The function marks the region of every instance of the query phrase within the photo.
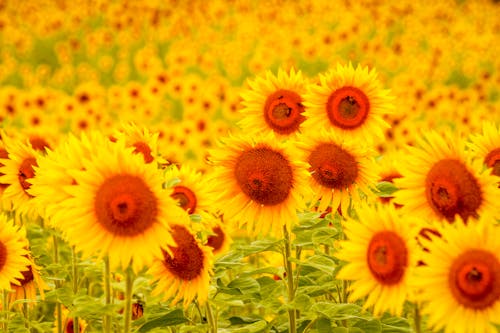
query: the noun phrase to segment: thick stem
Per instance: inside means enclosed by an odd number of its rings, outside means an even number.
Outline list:
[[[419,304],[415,304],[414,320],[415,328],[415,332],[417,333],[421,333],[421,317],[418,305]]]
[[[57,327],[57,332],[59,333],[63,333],[62,312],[62,304],[58,301],[56,305]],[[58,238],[54,235],[53,236],[53,247],[54,263],[57,264],[59,263],[58,242]],[[56,289],[60,288],[61,284],[59,280],[56,280],[55,283]]]
[[[73,293],[76,295],[78,291],[78,276],[77,257],[76,250],[74,246],[72,248],[72,262],[73,282]],[[75,316],[73,319],[73,332],[80,332],[79,327],[79,322],[78,317]]]
[[[132,304],[133,284],[134,278],[133,274],[132,265],[130,263],[126,271],[126,285],[125,296],[124,319],[124,333],[130,333],[131,324],[132,310]]]
[[[285,224],[283,227],[284,235],[284,246],[285,244],[284,259],[285,269],[287,277],[288,301],[289,305],[293,303],[295,296],[294,277],[293,273],[292,264],[290,260],[291,256],[291,242],[290,235]],[[289,327],[290,325],[289,332],[292,333],[296,333],[296,313],[295,309],[288,309],[289,319]]]
[[[217,333],[218,328],[217,327],[217,322],[211,309],[209,301],[207,301],[206,304],[207,317],[210,328],[210,332],[213,333]]]
[[[111,277],[109,259],[107,256],[104,259],[104,282],[105,304],[110,306],[111,302]],[[103,319],[104,327],[104,332],[107,333],[111,333],[111,316],[107,314],[108,315],[105,315]]]

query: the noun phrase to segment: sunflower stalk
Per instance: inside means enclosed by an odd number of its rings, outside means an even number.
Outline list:
[[[124,320],[124,333],[130,333],[131,327],[132,309],[132,305],[133,287],[134,277],[131,262],[126,270],[126,284],[125,297]]]
[[[414,317],[415,332],[417,333],[421,333],[421,315],[419,309],[418,304],[415,304]]]
[[[291,256],[291,242],[290,235],[285,224],[283,227],[284,235],[284,243],[285,247],[284,252],[284,256],[285,270],[287,277],[288,301],[289,304],[293,303],[295,296],[294,277],[293,273],[292,264],[290,260]],[[290,325],[289,332],[292,333],[296,333],[296,312],[293,308],[288,310],[289,318],[289,327]]]
[[[63,332],[62,313],[62,304],[58,301],[56,305],[57,326],[57,331],[58,333],[62,333]],[[53,235],[53,239],[54,263],[57,264],[59,263],[58,242],[58,239],[56,235]],[[56,280],[55,283],[56,289],[60,288],[60,281]]]
[[[110,268],[109,257],[106,256],[104,259],[104,284],[105,300],[105,304],[110,306],[111,302],[111,279]],[[103,319],[104,325],[104,332],[106,333],[110,333],[111,331],[111,316],[108,314],[106,314]]]
[[[213,333],[217,333],[218,328],[217,327],[217,322],[213,312],[212,311],[209,301],[207,301],[206,305],[207,317],[210,328],[210,332]]]
[[[77,257],[76,250],[74,246],[72,246],[72,262],[73,282],[73,291],[74,295],[76,295],[78,291],[78,276]],[[73,319],[73,332],[80,332],[79,327],[79,321],[77,316],[76,315]]]

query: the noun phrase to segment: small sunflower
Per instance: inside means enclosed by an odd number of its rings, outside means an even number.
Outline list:
[[[213,209],[213,202],[211,194],[211,186],[208,181],[206,176],[187,165],[183,165],[179,168],[173,164],[165,173],[165,178],[167,181],[177,178],[179,182],[172,187],[172,192],[171,196],[177,201],[178,201],[180,206],[190,214],[198,214],[201,212],[211,212]]]
[[[496,201],[497,193],[496,178],[488,173],[483,171],[482,161],[471,162],[470,156],[466,156],[463,140],[456,140],[449,135],[445,138],[440,136],[435,132],[430,132],[417,140],[418,147],[408,147],[409,152],[404,161],[400,166],[403,177],[394,179],[395,185],[400,189],[394,193],[394,202],[404,205],[403,209],[407,212],[431,219],[447,220],[452,223],[457,215],[466,221],[470,218],[476,218],[484,212],[498,214],[500,202]]]
[[[75,184],[63,187],[71,197],[60,203],[59,219],[64,220],[63,232],[69,243],[88,256],[93,254],[108,255],[111,267],[127,267],[132,259],[135,272],[152,260],[153,255],[161,255],[161,246],[173,244],[169,224],[173,222],[189,223],[188,216],[175,202],[170,196],[170,192],[162,188],[164,180],[155,163],[146,164],[142,155],[133,154],[133,149],[118,143],[101,146],[93,155],[83,161],[83,170],[69,170],[69,174],[75,180]]]
[[[23,299],[32,301],[29,305],[33,306],[37,298],[37,290],[40,294],[41,299],[44,299],[44,290],[49,289],[48,285],[44,282],[39,273],[40,267],[36,265],[35,261],[30,254],[27,257],[30,263],[26,270],[22,271],[22,278],[18,279],[19,285],[11,284],[11,288],[13,291],[9,296],[9,303],[13,303],[14,301]]]
[[[351,293],[349,297],[350,301],[355,301],[368,295],[363,308],[373,307],[373,314],[378,315],[387,310],[394,315],[400,315],[405,301],[410,296],[412,274],[416,263],[416,251],[417,247],[416,238],[418,231],[413,229],[420,222],[407,216],[403,219],[392,206],[385,205],[378,208],[365,206],[357,211],[359,221],[349,219],[345,225],[345,233],[348,239],[341,242],[341,249],[335,256],[340,259],[348,262],[337,275],[337,279],[348,280],[354,280],[349,289]]]
[[[226,138],[221,144],[219,149],[213,150],[211,154],[211,160],[215,167],[213,174],[214,184],[214,190],[220,194],[216,201],[225,217],[240,221],[240,226],[246,223],[250,232],[267,234],[271,230],[273,235],[279,236],[284,225],[290,226],[298,220],[296,212],[305,208],[303,197],[309,195],[307,164],[298,159],[298,151],[290,141],[283,143],[273,141],[270,135],[259,137],[242,136]]]
[[[175,305],[179,300],[183,299],[183,304],[185,308],[196,298],[199,303],[203,303],[207,300],[210,280],[210,275],[212,272],[213,256],[211,248],[207,246],[203,246],[191,233],[184,225],[172,225],[172,236],[176,245],[169,245],[170,253],[163,250],[163,255],[155,259],[149,272],[153,275],[154,280],[158,282],[152,293],[156,295],[163,294],[164,299],[172,298],[171,305]]]
[[[469,146],[475,157],[481,159],[488,168],[491,168],[491,173],[496,176],[500,176],[500,127],[491,122],[485,122],[482,129],[482,133],[480,134],[471,135],[471,141]]]
[[[314,193],[312,204],[320,200],[318,210],[323,213],[330,206],[334,212],[339,208],[347,210],[352,199],[355,204],[361,202],[360,190],[367,195],[372,193],[368,186],[375,184],[376,178],[372,156],[373,152],[367,147],[329,131],[323,130],[318,133],[303,136],[300,146],[304,154],[303,160],[308,162],[310,166],[309,170],[311,174],[310,185]]]
[[[352,65],[344,66],[339,64],[336,69],[320,75],[320,84],[311,85],[305,96],[305,104],[306,108],[304,115],[307,119],[304,123],[304,127],[315,130],[322,128],[332,129],[345,135],[363,140],[384,139],[384,130],[390,127],[383,119],[384,115],[390,113],[394,107],[392,103],[393,97],[389,94],[389,90],[382,89],[381,85],[377,78],[377,74],[374,69],[370,70],[359,65],[354,69]]]
[[[382,182],[394,183],[394,179],[401,178],[402,175],[399,169],[399,165],[400,161],[404,160],[404,155],[398,150],[394,150],[386,153],[382,156],[376,160],[376,173],[378,178],[377,181]],[[379,197],[379,201],[385,204],[391,203],[397,208],[401,208],[401,205],[393,202],[393,196],[382,196],[384,197]]]
[[[307,82],[303,77],[301,71],[296,71],[292,68],[288,74],[282,68],[278,72],[276,77],[271,71],[266,72],[265,77],[258,77],[252,81],[248,81],[250,88],[240,94],[243,99],[242,104],[244,107],[241,111],[245,117],[238,123],[245,132],[251,134],[256,134],[265,133],[271,131],[279,137],[286,137],[299,132],[301,125],[305,119],[303,114],[305,109],[302,103],[306,88]]]
[[[146,128],[142,128],[132,123],[128,124],[122,124],[121,128],[114,133],[113,138],[124,142],[126,146],[130,147],[134,147],[134,153],[138,154],[142,154],[144,159],[145,163],[150,163],[158,159],[159,154],[158,147],[158,139],[159,133],[152,133]]]
[[[31,185],[30,181],[35,175],[35,168],[40,155],[30,145],[18,141],[14,141],[10,138],[3,136],[5,145],[5,149],[8,153],[8,158],[0,160],[2,167],[0,167],[0,183],[4,185],[9,185],[5,189],[2,196],[3,207],[10,210],[11,209],[15,211],[19,214],[33,219],[37,217],[38,213],[35,205],[33,201],[33,196],[29,192]]]
[[[440,231],[441,237],[434,237],[421,240],[428,252],[423,252],[422,257],[425,264],[416,268],[415,286],[419,288],[418,298],[423,302],[422,312],[428,315],[428,324],[436,330],[444,329],[444,333],[493,333],[498,331],[490,324],[500,324],[500,241],[500,229],[490,217],[481,216],[477,222],[465,224],[460,220],[452,225],[444,224]]]
[[[222,254],[228,251],[233,241],[231,235],[232,228],[230,224],[226,224],[222,215],[219,220],[212,226],[210,231],[207,237],[206,245],[212,248],[212,251],[215,256]]]
[[[27,259],[28,251],[26,248],[26,239],[22,235],[13,225],[13,221],[7,218],[5,215],[1,214],[0,217],[0,290],[11,290],[11,284],[20,285],[20,280],[24,279],[22,272],[27,270],[27,269],[31,262]]]
[[[73,317],[69,317],[69,310],[65,307],[63,307],[61,316],[62,320],[62,325],[63,330],[61,331],[64,333],[74,333],[74,322]],[[82,318],[78,318],[79,333],[83,333],[85,332],[88,325],[86,321]],[[53,332],[56,333],[58,332],[57,322],[56,322],[54,326],[54,328]],[[57,314],[55,314],[56,320],[57,321]]]

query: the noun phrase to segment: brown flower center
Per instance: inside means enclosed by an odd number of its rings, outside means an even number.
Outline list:
[[[355,87],[346,86],[336,90],[329,96],[326,108],[327,114],[330,121],[334,126],[349,130],[357,128],[363,124],[367,118],[370,110],[370,104],[368,98],[364,92]]]
[[[48,142],[43,138],[38,136],[33,136],[29,138],[30,143],[33,149],[38,151],[45,152],[45,148],[50,148],[50,146]]]
[[[98,222],[109,232],[120,236],[134,236],[142,233],[153,225],[156,221],[158,210],[158,201],[154,194],[141,178],[133,175],[122,174],[111,177],[105,180],[98,190],[95,197],[95,210]]]
[[[289,134],[298,130],[300,125],[306,119],[302,114],[304,111],[304,107],[302,104],[302,98],[295,92],[287,90],[279,90],[268,96],[264,108],[264,118],[266,122],[272,129],[274,131],[281,134]]]
[[[24,286],[34,280],[33,269],[31,265],[30,265],[26,268],[29,268],[25,271],[21,272],[23,276],[23,279],[16,279],[20,282],[21,286]]]
[[[197,205],[197,200],[196,196],[193,191],[192,192],[189,188],[182,186],[175,186],[174,191],[171,196],[173,198],[179,202],[180,206],[190,214],[194,213]]]
[[[443,159],[433,165],[426,178],[426,193],[427,201],[436,213],[441,216],[452,222],[457,214],[465,221],[470,217],[477,217],[477,209],[481,206],[482,200],[482,193],[477,180],[467,169],[463,163],[458,160],[452,159]]]
[[[133,144],[133,147],[135,147],[134,153],[139,154],[139,153],[143,154],[144,160],[146,164],[147,164],[151,163],[154,159],[154,158],[151,153],[152,152],[151,149],[146,143],[142,142],[137,142]]]
[[[223,246],[225,238],[225,235],[223,231],[220,227],[221,226],[217,226],[212,229],[212,231],[216,234],[214,235],[210,235],[207,240],[207,245],[213,248],[213,251],[216,252]]]
[[[8,254],[7,252],[7,248],[4,243],[0,242],[0,269],[1,271],[6,263]]]
[[[23,160],[19,168],[18,179],[21,186],[24,191],[28,196],[32,197],[33,196],[26,192],[31,186],[31,185],[27,180],[34,177],[35,175],[34,168],[32,167],[37,166],[37,162],[34,157],[30,157]]]
[[[70,317],[67,321],[65,331],[65,333],[74,333],[74,320],[71,318]],[[79,332],[82,332],[83,328],[83,327],[80,323],[79,328]]]
[[[375,234],[372,238],[369,244],[367,254],[367,260],[369,268],[376,280],[380,283],[386,285],[391,285],[399,283],[403,277],[408,264],[408,252],[404,241],[399,235],[391,231],[382,231]]]
[[[497,148],[489,152],[485,158],[484,163],[490,168],[492,168],[492,174],[498,176],[500,176],[500,148]]]
[[[180,279],[185,281],[189,281],[199,277],[204,267],[203,260],[204,262],[204,256],[203,252],[199,247],[193,235],[183,226],[175,225],[177,226],[172,227],[172,236],[177,245],[176,247],[170,247],[173,257],[165,251],[163,251],[164,259],[163,263],[168,270],[174,275]]]
[[[356,159],[349,153],[336,144],[330,143],[321,143],[311,152],[308,161],[311,166],[310,169],[313,177],[321,186],[338,189],[344,189],[351,185],[356,181],[358,174],[358,165]]]
[[[276,205],[281,203],[286,200],[294,183],[292,168],[287,158],[281,153],[263,145],[244,151],[237,159],[234,172],[237,183],[243,192],[254,201],[263,205]]]
[[[449,273],[448,281],[452,294],[459,303],[465,307],[480,310],[491,307],[496,302],[500,299],[500,264],[494,253],[479,249],[470,249],[463,253],[453,261]]]

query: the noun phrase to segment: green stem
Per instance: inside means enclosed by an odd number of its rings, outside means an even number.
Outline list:
[[[288,301],[289,304],[293,303],[295,295],[294,280],[292,265],[290,260],[291,256],[291,244],[290,235],[285,224],[283,227],[284,235],[284,243],[285,247],[284,256],[285,269],[287,277]],[[295,309],[288,309],[289,319],[289,327],[290,325],[289,333],[296,333],[296,313]]]
[[[62,305],[58,300],[56,306],[57,326],[57,332],[59,333],[63,333],[62,312]],[[53,237],[53,243],[54,259],[54,263],[57,264],[59,263],[58,242],[58,239],[54,234]],[[59,280],[56,280],[55,283],[56,289],[60,288],[61,284]]]
[[[213,313],[210,306],[209,301],[207,301],[206,305],[207,317],[210,328],[210,332],[215,333],[217,333],[217,323]]]
[[[73,281],[73,291],[74,295],[76,295],[78,291],[78,274],[77,259],[77,255],[75,247],[73,245],[72,250],[72,261]],[[73,319],[73,332],[80,332],[79,327],[79,322],[78,317],[75,316]]]
[[[104,284],[105,300],[105,304],[110,306],[111,302],[111,277],[110,270],[109,257],[106,256],[104,259]],[[106,314],[103,319],[104,323],[104,332],[106,333],[110,333],[111,331],[111,316],[108,314]]]
[[[414,320],[415,328],[416,333],[421,333],[421,315],[419,309],[418,304],[415,304]]]
[[[133,284],[134,278],[132,268],[132,264],[130,263],[126,271],[126,285],[125,296],[124,319],[124,333],[130,333],[131,324],[132,310],[132,304]]]
[[[25,325],[29,333],[31,330],[30,326],[29,305],[26,301],[24,304],[23,302],[23,311],[25,319]],[[23,287],[24,291],[24,299],[27,299],[26,292],[26,291]]]

